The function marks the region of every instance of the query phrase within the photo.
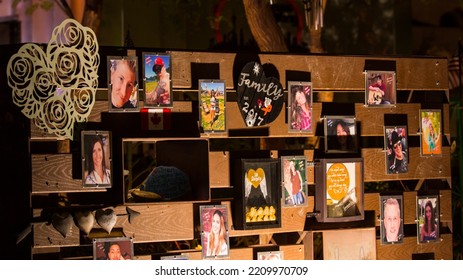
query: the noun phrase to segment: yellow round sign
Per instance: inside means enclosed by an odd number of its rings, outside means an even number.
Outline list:
[[[345,165],[341,163],[334,163],[328,170],[326,176],[326,190],[330,198],[334,200],[338,201],[344,197],[347,193],[349,188],[350,182],[349,174],[347,169]]]

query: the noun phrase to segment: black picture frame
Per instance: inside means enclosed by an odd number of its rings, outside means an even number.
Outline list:
[[[315,164],[315,179],[316,183],[315,202],[316,218],[318,222],[346,222],[364,220],[364,180],[363,173],[364,167],[363,158],[326,158],[317,160]]]
[[[276,228],[281,227],[281,198],[280,169],[280,159],[266,158],[268,159],[241,159],[241,169],[239,181],[241,185],[235,187],[235,196],[233,202],[233,224],[235,229],[253,229]]]

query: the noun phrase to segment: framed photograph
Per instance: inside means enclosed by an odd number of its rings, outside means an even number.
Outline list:
[[[136,203],[185,201],[202,202],[210,201],[209,162],[209,140],[201,138],[122,138],[122,156],[123,163],[122,167],[126,172],[123,183],[125,198],[124,203]]]
[[[420,146],[421,156],[442,156],[442,135],[441,110],[420,110],[420,118],[421,144]]]
[[[187,255],[180,254],[182,255],[178,255],[162,256],[161,255],[160,260],[189,260],[189,256]]]
[[[356,221],[364,219],[364,203],[363,158],[341,158],[339,159],[321,159],[317,162],[315,167],[317,176],[316,179],[315,208],[318,213],[316,216],[318,222],[337,222]]]
[[[312,125],[312,99],[313,101],[312,82],[298,82],[288,81],[288,118],[289,132],[298,132],[311,133],[313,128]]]
[[[201,127],[205,133],[224,132],[226,131],[226,94],[225,81],[221,80],[199,80],[199,118]]]
[[[143,76],[145,96],[144,103],[144,107],[152,108],[155,107],[173,107],[173,101],[171,77],[171,55],[167,53],[157,54],[159,53],[153,53],[145,52],[142,54],[144,63],[143,70]]]
[[[207,206],[201,205],[200,208],[201,237],[202,253],[203,258],[223,258],[229,256],[229,245],[228,222],[228,214],[226,206],[221,205],[213,206]]]
[[[385,126],[385,139],[386,161],[386,174],[407,173],[408,171],[408,153],[407,130],[407,126]]]
[[[82,182],[84,187],[97,187],[110,188],[112,184],[111,183],[112,157],[111,152],[111,140],[109,131],[81,131],[82,147],[81,146],[82,155]]]
[[[281,158],[281,167],[282,189],[282,204],[284,207],[297,206],[303,206],[308,204],[307,199],[307,181],[306,176],[307,172],[306,161],[306,156],[285,156]]]
[[[260,260],[284,260],[284,251],[270,251],[268,252],[258,252],[257,255],[257,259]]]
[[[439,204],[438,195],[434,195],[432,196],[417,196],[417,235],[418,243],[435,242],[439,240],[439,227],[440,223],[439,214]]]
[[[381,244],[386,244],[403,243],[403,198],[400,194],[395,196],[380,196],[380,222],[381,220],[380,230]]]
[[[325,152],[357,152],[357,141],[356,120],[354,116],[325,116],[324,126],[325,138]]]
[[[280,163],[280,159],[264,158],[241,158],[238,175],[240,176],[236,181],[242,183],[235,187],[233,204],[234,214],[233,216],[235,229],[253,229],[274,228],[281,227],[281,182],[280,178],[281,174]]]
[[[109,56],[107,59],[108,87],[108,95],[109,111],[139,111],[139,95],[138,91],[139,87],[138,76],[138,65],[137,63],[138,59],[136,56],[118,57]]]
[[[119,237],[117,238],[99,238],[93,239],[93,254],[94,260],[129,260],[133,259],[134,255],[133,242],[132,238],[124,237]]]
[[[388,106],[396,104],[396,73],[393,71],[368,71],[368,69],[365,73],[365,104],[368,106]]]

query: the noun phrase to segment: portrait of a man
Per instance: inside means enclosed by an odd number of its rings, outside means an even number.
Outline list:
[[[402,196],[381,196],[380,200],[381,212],[381,244],[388,244],[399,243],[403,242],[403,219],[402,200]]]

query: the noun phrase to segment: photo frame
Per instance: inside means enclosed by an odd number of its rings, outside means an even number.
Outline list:
[[[240,181],[241,185],[236,187],[233,205],[234,213],[233,217],[234,221],[233,225],[235,229],[253,229],[274,228],[281,227],[281,184],[280,177],[281,173],[280,166],[280,160],[271,158],[256,158],[250,159],[242,158],[240,161]]]
[[[342,153],[355,152],[357,151],[357,133],[356,120],[355,116],[325,116],[324,122],[325,148],[325,152],[338,152]]]
[[[257,252],[257,260],[284,260],[284,251],[269,251],[267,252]]]
[[[393,195],[391,196],[380,196],[380,236],[381,244],[390,244],[403,243],[404,232],[403,225],[403,195]]]
[[[169,108],[173,107],[172,80],[171,82],[172,70],[171,53],[166,53],[142,52],[143,62],[143,71],[144,93],[144,107],[149,108],[165,107]]]
[[[81,148],[82,170],[82,183],[84,187],[92,187],[111,188],[112,184],[112,163],[111,140],[111,133],[108,131],[81,131],[81,141],[82,145]]]
[[[123,184],[125,197],[124,203],[137,203],[186,201],[199,202],[203,202],[210,201],[209,164],[209,140],[201,138],[122,138],[122,156],[123,164],[122,168],[126,171]]]
[[[384,135],[385,147],[386,174],[408,173],[408,145],[407,126],[385,126],[385,131]]]
[[[391,106],[397,104],[396,91],[396,75],[395,71],[370,71],[368,69],[365,73],[365,105],[374,107],[377,106]]]
[[[364,184],[363,173],[364,167],[363,162],[363,158],[343,158],[333,159],[321,159],[317,161],[315,165],[316,173],[316,179],[315,206],[316,218],[318,222],[344,222],[364,220]]]
[[[189,260],[189,256],[185,254],[181,254],[179,255],[162,256],[161,255],[160,260]]]
[[[108,89],[108,99],[109,111],[112,112],[139,111],[139,97],[138,60],[138,56],[126,56],[124,57],[108,56],[107,61]]]
[[[203,259],[214,258],[225,258],[229,256],[230,252],[228,225],[228,214],[227,207],[223,205],[201,205],[200,209],[201,239]]]
[[[304,206],[308,205],[307,188],[307,160],[305,156],[282,156],[281,159],[282,198],[282,207],[300,206]]]
[[[417,239],[418,243],[422,243],[435,242],[439,241],[440,229],[439,231],[440,220],[439,207],[440,207],[438,195],[432,195],[430,196],[417,196]]]
[[[441,118],[442,114],[440,109],[430,110],[432,109],[420,109],[420,133],[421,131],[420,152],[421,156],[442,156],[442,125]]]
[[[133,239],[129,237],[119,237],[115,238],[97,238],[93,239],[93,260],[130,260],[134,258],[134,254]]]
[[[306,82],[288,81],[288,106],[287,104],[288,112],[288,131],[290,132],[311,133],[313,130],[313,120],[312,116],[313,106],[313,101],[312,82]]]
[[[226,132],[226,89],[224,80],[198,80],[199,88],[198,96],[199,104],[199,115],[200,125],[205,133],[222,133]]]

